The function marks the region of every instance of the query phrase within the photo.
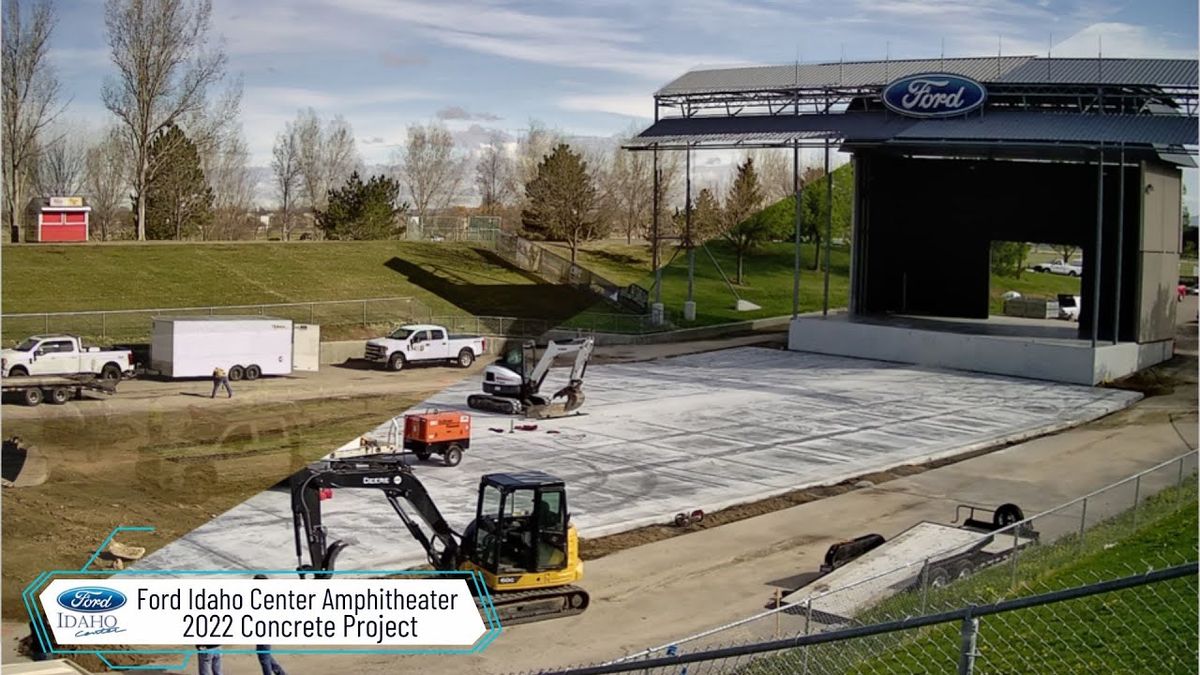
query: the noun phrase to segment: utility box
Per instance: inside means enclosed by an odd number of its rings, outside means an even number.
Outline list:
[[[190,316],[186,317],[157,317],[153,319],[150,362],[150,369],[169,378],[209,377],[216,368],[224,369],[231,380],[253,380],[261,376],[288,375],[295,370],[317,370],[312,354],[316,353],[319,331],[316,326],[297,325],[288,319],[257,316]]]

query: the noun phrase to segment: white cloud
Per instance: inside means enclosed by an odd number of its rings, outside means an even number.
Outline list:
[[[1111,22],[1090,25],[1054,46],[1052,55],[1056,57],[1096,57],[1101,48],[1105,57],[1142,58],[1170,58],[1197,59],[1197,50],[1194,44],[1187,48],[1178,47],[1179,41],[1170,41],[1162,32],[1153,32],[1144,26]]]
[[[381,19],[391,20],[398,27],[417,27],[425,29],[423,36],[454,47],[522,61],[565,67],[605,70],[660,80],[673,78],[697,63],[723,60],[720,56],[679,54],[646,49],[641,46],[644,40],[641,29],[606,18],[581,16],[551,16],[491,5],[483,7],[465,2],[429,2],[422,0],[324,0],[332,6]]]
[[[641,94],[588,94],[572,95],[560,98],[558,102],[559,107],[565,110],[581,112],[604,112],[639,119],[653,119],[654,109],[654,102],[652,92]]]

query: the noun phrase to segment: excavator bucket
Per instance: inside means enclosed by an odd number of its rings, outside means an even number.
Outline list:
[[[548,419],[567,416],[572,414],[583,405],[585,398],[584,394],[579,385],[572,384],[555,394],[555,399],[565,398],[565,400],[557,402],[552,402],[542,405],[532,405],[526,408],[525,417],[535,419]]]
[[[17,488],[35,486],[44,483],[48,477],[48,464],[44,456],[38,451],[26,445],[16,436],[3,441],[2,454],[0,454],[0,486]]]

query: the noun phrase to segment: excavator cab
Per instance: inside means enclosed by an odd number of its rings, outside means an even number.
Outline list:
[[[557,586],[578,580],[582,574],[582,564],[579,559],[577,534],[570,523],[565,486],[561,480],[540,471],[485,475],[481,478],[474,527],[464,534],[464,544],[469,553],[470,564],[483,574],[490,587],[519,590]]]

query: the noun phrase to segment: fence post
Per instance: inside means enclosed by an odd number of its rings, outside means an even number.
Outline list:
[[[101,328],[100,335],[102,339],[106,338],[106,313],[102,311],[100,315],[101,317]]]
[[[315,303],[310,303],[309,324],[315,323],[314,317],[315,315]]]
[[[1079,529],[1079,549],[1082,553],[1084,543],[1085,529],[1087,505],[1087,498],[1085,498],[1082,503],[1081,519]]]
[[[775,635],[774,634],[775,639],[779,639],[780,627],[780,612],[782,593],[780,588],[775,590]]]
[[[1138,475],[1135,481],[1135,491],[1133,505],[1133,526],[1136,530],[1138,522],[1138,506],[1140,494],[1140,483],[1141,475]]]
[[[1184,468],[1184,457],[1180,457],[1179,464],[1176,488],[1176,498],[1177,504],[1181,502],[1183,498],[1181,488],[1183,480]]]
[[[50,329],[49,328],[49,313],[44,314],[44,333],[49,333]]]
[[[958,669],[959,675],[969,675],[973,672],[976,653],[979,619],[971,615],[972,607],[968,606],[966,610],[967,614],[963,619],[961,631],[961,648]]]
[[[807,636],[810,634],[810,627],[812,608],[812,598],[806,599],[805,610],[804,635]],[[807,675],[808,671],[809,653],[812,646],[807,646],[803,648],[803,674]]]
[[[922,586],[921,609],[922,616],[926,613],[927,605],[927,598],[929,583],[928,575],[929,565],[929,558],[926,558],[921,572]]]
[[[362,324],[365,328],[367,325],[367,304],[366,300],[362,300]]]
[[[1015,588],[1017,581],[1017,560],[1019,552],[1019,541],[1018,528],[1013,528],[1013,543],[1011,569],[1011,578],[1010,585]]]

